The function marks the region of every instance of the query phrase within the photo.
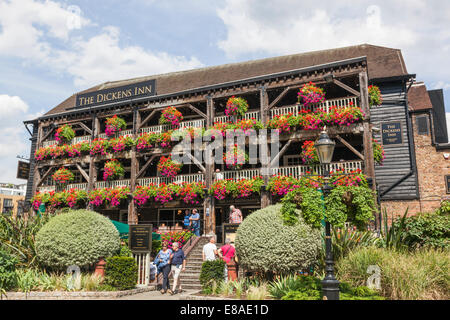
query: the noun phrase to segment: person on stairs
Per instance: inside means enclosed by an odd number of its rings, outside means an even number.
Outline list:
[[[181,272],[184,272],[186,268],[186,258],[183,251],[179,246],[179,242],[175,242],[172,244],[173,252],[170,257],[171,270],[171,274],[173,274],[173,283],[172,290],[169,289],[168,292],[172,295],[182,292],[181,283],[180,279],[179,279]],[[178,291],[177,289],[178,286]]]

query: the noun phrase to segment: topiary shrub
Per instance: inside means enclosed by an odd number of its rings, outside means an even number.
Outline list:
[[[105,274],[105,284],[111,286],[120,290],[125,290],[132,289],[136,286],[138,278],[138,268],[135,259],[131,257],[119,256],[114,256],[106,259]]]
[[[0,291],[6,291],[10,289],[15,287],[17,283],[17,278],[15,270],[17,262],[15,258],[4,252],[0,250]]]
[[[71,265],[86,266],[94,263],[101,257],[108,257],[117,253],[120,248],[120,242],[119,233],[109,219],[96,212],[85,210],[74,210],[51,218],[49,222],[43,226],[36,236],[36,248],[37,256],[40,262],[45,265],[57,269],[65,268]]]
[[[305,269],[314,264],[318,255],[321,244],[321,237],[320,230],[307,224],[298,212],[298,221],[293,225],[284,225],[281,213],[281,204],[277,204],[257,211],[247,217],[238,228],[235,243],[239,264],[249,271],[253,271],[283,273],[288,273]]]
[[[224,280],[224,274],[225,262],[221,259],[217,259],[213,261],[207,261],[203,262],[199,279],[201,284],[204,291],[213,286],[213,282],[219,283]]]

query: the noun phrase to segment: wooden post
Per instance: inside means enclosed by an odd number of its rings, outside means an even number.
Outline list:
[[[136,155],[136,146],[133,146],[131,152],[131,161],[130,184],[130,192],[133,193],[136,187],[136,182],[138,162]],[[137,209],[132,199],[129,201],[128,214],[128,224],[138,224],[138,220]],[[140,115],[136,106],[133,111],[133,137],[136,138],[137,136],[138,128],[140,128]]]
[[[97,170],[94,157],[90,155],[89,170],[89,178],[88,182],[87,191],[89,192],[93,190],[95,186],[95,182],[97,181]],[[95,114],[92,119],[91,141],[98,137],[100,129],[100,125],[99,120]],[[92,209],[92,205],[88,204],[87,207],[88,209]]]
[[[262,175],[263,177],[265,187],[263,189],[261,193],[261,208],[264,208],[270,205],[270,200],[269,193],[267,190],[269,180],[270,160],[269,156],[262,164],[262,169],[267,172]],[[260,107],[261,121],[265,127],[267,124],[269,119],[268,115],[269,101],[267,92],[265,86],[260,86]],[[267,150],[267,155],[269,155],[269,148],[267,142],[267,134],[265,141],[259,141],[260,152],[263,153]],[[262,144],[264,144],[267,149],[263,150]],[[266,156],[262,155],[264,157]]]
[[[39,168],[36,162],[35,163],[33,176],[32,191],[32,197],[36,194],[38,186],[38,184],[41,179]],[[36,150],[38,150],[41,146],[43,134],[42,124],[38,122],[36,125],[38,126],[36,142]]]
[[[214,202],[213,197],[209,195],[205,197],[204,206],[204,234],[215,234],[216,223],[215,218],[215,213]],[[214,165],[214,159],[212,151],[205,153],[205,184],[207,189],[209,189],[213,183]],[[207,102],[207,111],[206,126],[209,127],[213,126],[215,113],[214,106],[214,102],[211,96],[206,96]]]

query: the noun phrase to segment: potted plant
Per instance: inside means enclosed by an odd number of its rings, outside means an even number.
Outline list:
[[[385,158],[385,154],[383,146],[375,139],[372,139],[373,149],[374,161],[381,166]]]
[[[381,92],[378,86],[372,85],[371,84],[368,88],[369,100],[369,105],[372,106],[377,106],[381,105],[383,100],[382,97]]]
[[[313,82],[309,82],[299,89],[298,96],[298,100],[300,104],[302,101],[305,106],[309,106],[313,104],[320,103],[325,101],[325,93],[322,88],[316,86]]]
[[[169,178],[173,178],[181,171],[182,165],[181,163],[176,162],[171,159],[171,156],[167,157],[162,156],[157,166],[157,170],[161,175]]]
[[[238,97],[232,96],[232,97],[228,99],[225,110],[225,115],[230,116],[244,116],[245,114],[248,110],[248,104],[246,100],[240,97]]]
[[[159,122],[162,125],[170,125],[175,128],[179,127],[182,120],[183,120],[183,116],[180,111],[178,111],[175,107],[171,106],[166,108],[162,111],[162,113]]]
[[[241,169],[246,162],[248,162],[248,156],[244,150],[240,148],[236,145],[234,145],[231,150],[226,151],[223,156],[223,160],[226,165],[228,169],[232,169],[234,170]]]
[[[56,171],[55,172],[52,176],[53,180],[58,183],[62,185],[66,184],[70,181],[73,181],[74,179],[74,174],[69,170],[63,167],[62,167]]]
[[[125,171],[122,165],[118,160],[114,159],[113,159],[106,162],[104,167],[103,180],[105,181],[110,180],[114,180],[120,177],[123,177]]]
[[[64,124],[56,130],[55,136],[55,140],[56,140],[61,143],[67,142],[65,143],[67,143],[71,141],[75,136],[75,132],[74,131],[70,125]]]
[[[105,134],[109,137],[113,136],[114,135],[127,127],[125,120],[121,118],[116,115],[112,116],[114,117],[108,118],[106,120],[106,125]]]
[[[304,142],[302,146],[302,151],[300,155],[304,164],[317,164],[319,163],[319,159],[314,145],[314,141],[304,141]]]

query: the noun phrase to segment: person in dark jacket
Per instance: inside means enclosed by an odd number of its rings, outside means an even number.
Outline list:
[[[179,244],[180,243],[176,242],[172,244],[173,252],[171,255],[170,259],[171,267],[171,272],[173,275],[173,279],[174,279],[173,283],[172,290],[169,289],[168,292],[172,295],[177,293],[182,292],[181,284],[179,278],[180,274],[185,271],[186,263],[186,259],[183,251],[180,247],[179,249]],[[179,288],[177,291],[177,287]]]

